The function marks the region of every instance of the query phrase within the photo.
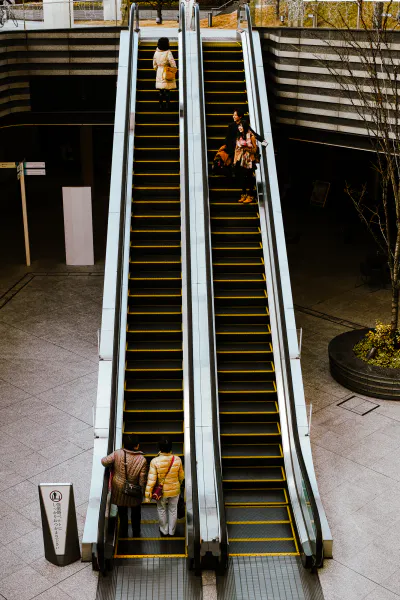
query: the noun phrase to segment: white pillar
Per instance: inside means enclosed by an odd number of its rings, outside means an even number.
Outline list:
[[[74,25],[73,16],[73,0],[43,0],[43,5],[44,25],[46,29],[70,28]]]
[[[62,187],[63,197],[64,221],[66,260],[66,265],[94,265],[93,235],[92,214],[91,191],[91,187]]]
[[[103,7],[104,21],[118,21],[122,19],[121,10],[121,0],[103,0]]]

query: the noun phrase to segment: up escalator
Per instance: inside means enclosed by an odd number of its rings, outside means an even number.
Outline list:
[[[289,499],[284,465],[269,315],[263,250],[257,200],[249,204],[238,203],[241,191],[235,179],[209,175],[209,186],[215,319],[223,489],[228,531],[230,556],[266,556],[299,555],[298,546]],[[210,164],[218,148],[224,143],[227,127],[235,107],[248,107],[242,45],[236,42],[204,42],[203,54],[208,160]]]
[[[123,434],[136,433],[140,439],[141,449],[149,461],[158,454],[157,443],[162,435],[173,441],[173,452],[183,458],[184,419],[183,408],[181,231],[180,196],[180,171],[178,91],[172,91],[170,107],[166,112],[160,110],[152,61],[156,46],[155,42],[143,42],[139,44],[137,79],[132,201],[130,254],[128,314],[123,422]],[[118,538],[115,550],[115,559],[154,557],[186,557],[185,520],[178,522],[175,537],[160,537],[156,507],[153,503],[142,505],[141,538]],[[170,47],[177,59],[177,45]]]

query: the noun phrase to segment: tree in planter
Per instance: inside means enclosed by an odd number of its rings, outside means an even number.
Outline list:
[[[156,0],[152,1],[147,1],[145,5],[157,11],[156,23],[158,24],[162,24],[162,9],[165,8],[170,8],[173,3],[172,0]]]
[[[360,30],[351,29],[348,21],[338,9],[334,24],[324,19],[325,23],[339,33],[326,41],[329,51],[322,56],[317,56],[318,60],[332,75],[350,110],[355,111],[362,122],[375,154],[375,168],[379,177],[379,191],[372,200],[368,193],[366,183],[359,191],[346,183],[345,191],[351,199],[361,219],[371,233],[381,252],[385,255],[389,268],[392,294],[391,305],[391,331],[394,336],[399,324],[400,216],[400,56],[393,48],[394,30],[398,27],[397,22],[391,17],[392,1],[386,3],[385,12],[375,6],[372,13],[363,9],[363,0],[357,0]]]

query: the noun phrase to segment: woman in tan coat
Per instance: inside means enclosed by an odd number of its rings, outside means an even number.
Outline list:
[[[162,439],[159,443],[159,454],[151,461],[145,493],[145,502],[150,502],[155,484],[163,484],[163,494],[161,499],[157,503],[160,531],[161,536],[173,536],[175,533],[177,517],[177,509],[181,485],[184,479],[184,473],[181,458],[172,454],[172,443],[167,439]]]
[[[169,39],[167,38],[160,38],[158,42],[156,51],[153,57],[153,67],[156,71],[156,87],[159,91],[159,98],[160,110],[164,110],[164,100],[166,104],[165,109],[168,110],[170,102],[170,89],[176,89],[176,79],[167,81],[164,77],[164,69],[167,65],[176,69],[176,64],[171,51],[170,52]]]
[[[124,448],[115,451],[101,460],[103,466],[113,468],[112,493],[111,502],[117,505],[120,521],[119,537],[128,537],[128,509],[131,508],[131,520],[133,533],[133,537],[140,537],[141,512],[141,505],[142,499],[129,496],[123,493],[124,484],[126,480],[133,484],[141,486],[143,493],[146,483],[147,469],[148,471],[147,461],[143,454],[139,449],[139,441],[137,435],[126,435]]]

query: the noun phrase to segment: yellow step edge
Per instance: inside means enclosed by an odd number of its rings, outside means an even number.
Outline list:
[[[245,556],[254,557],[263,557],[284,556],[299,556],[299,552],[283,552],[279,553],[275,552],[269,553],[235,553],[230,551],[228,556],[239,557],[247,557]],[[255,541],[253,540],[248,540],[251,541]],[[233,541],[235,540],[231,540],[229,541]],[[257,541],[259,540],[254,540]]]
[[[114,558],[123,559],[137,559],[160,558],[169,558],[173,559],[178,558],[187,558],[188,554],[131,554],[127,555],[123,554],[114,554]],[[171,538],[167,538],[165,539],[171,540]]]

